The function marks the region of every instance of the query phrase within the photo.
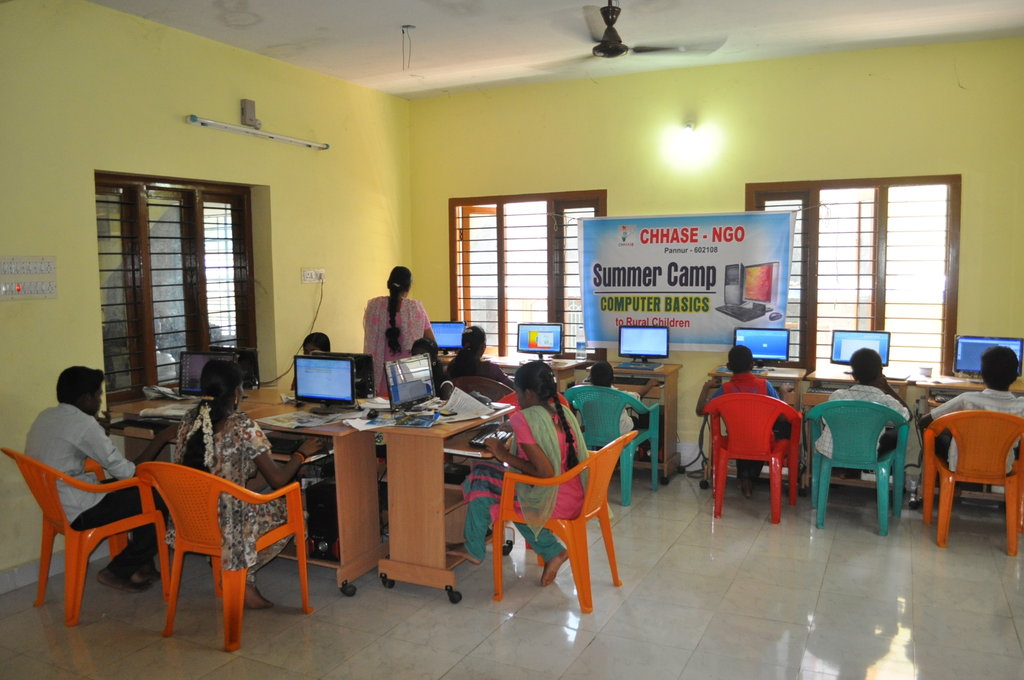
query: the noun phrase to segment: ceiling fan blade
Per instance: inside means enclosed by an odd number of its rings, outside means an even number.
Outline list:
[[[583,8],[583,17],[591,37],[594,42],[600,42],[606,28],[605,24],[600,12],[600,8],[595,5],[585,5]]]
[[[690,55],[704,55],[713,53],[725,44],[726,38],[700,43],[690,43],[682,45],[670,46],[635,46],[630,50],[637,54],[663,54],[675,52]]]

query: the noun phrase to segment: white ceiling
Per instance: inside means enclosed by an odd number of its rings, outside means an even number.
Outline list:
[[[623,10],[615,26],[628,46],[704,46],[725,43],[710,54],[697,52],[631,53],[611,60],[589,56],[594,42],[587,22],[601,21],[596,9],[602,0],[92,0],[98,4],[407,99],[509,84],[594,77],[680,67],[756,60],[825,52],[1024,35],[1024,0],[614,0]],[[402,25],[415,25],[404,41]]]

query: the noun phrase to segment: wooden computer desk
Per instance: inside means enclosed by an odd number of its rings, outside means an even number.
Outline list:
[[[390,589],[398,581],[445,589],[451,602],[457,604],[461,599],[453,569],[464,559],[447,554],[446,543],[462,543],[466,508],[461,487],[444,484],[444,466],[446,451],[463,445],[468,447],[469,432],[478,428],[483,423],[503,417],[512,411],[509,407],[484,418],[423,428],[390,427],[381,429],[388,452],[389,557],[380,559],[378,565],[381,582]]]
[[[310,558],[311,563],[336,569],[338,586],[345,595],[355,595],[355,587],[351,582],[377,566],[378,561],[388,553],[388,543],[381,538],[377,479],[378,473],[374,435],[371,431],[359,432],[341,422],[320,427],[285,431],[303,435],[328,438],[333,448],[336,477],[338,534],[339,538],[339,562]],[[243,410],[255,419],[295,411],[297,407],[282,402],[278,390],[263,389],[249,392],[241,405]],[[111,406],[111,413],[125,417],[136,417],[143,409],[166,405],[171,402],[163,400],[129,402]],[[134,434],[126,428],[126,441]],[[306,546],[294,546],[298,550]]]

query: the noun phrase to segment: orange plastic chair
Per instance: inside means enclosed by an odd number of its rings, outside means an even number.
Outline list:
[[[164,637],[172,635],[181,580],[184,554],[189,551],[211,557],[216,594],[223,599],[225,651],[235,651],[240,645],[247,569],[224,570],[221,563],[222,535],[219,520],[218,502],[223,493],[251,504],[262,504],[283,497],[287,504],[287,521],[258,538],[255,547],[257,551],[289,536],[294,536],[298,565],[303,610],[307,615],[313,611],[309,605],[305,531],[300,487],[296,481],[268,494],[258,494],[217,476],[182,465],[162,462],[145,462],[136,467],[138,476],[156,487],[168,506],[175,528],[175,545]]]
[[[549,519],[544,526],[562,540],[567,549],[581,611],[588,614],[593,610],[586,522],[595,517],[599,520],[614,585],[621,586],[615,555],[607,497],[607,490],[616,465],[623,449],[639,433],[632,431],[621,436],[563,474],[549,478],[539,478],[507,471],[503,480],[501,497],[496,525],[507,521],[520,522],[525,521],[515,507],[515,484],[520,483],[536,486],[559,486],[578,476],[585,470],[589,470],[581,512],[577,517],[569,519]],[[492,532],[495,600],[500,602],[503,597],[502,532]]]
[[[789,505],[796,505],[799,461],[799,443],[802,415],[783,401],[765,395],[742,393],[733,393],[716,397],[706,405],[704,411],[711,419],[714,510],[714,517],[721,517],[728,463],[729,459],[765,460],[769,466],[771,522],[777,524],[781,519],[781,468],[784,459],[788,470]],[[787,440],[774,440],[773,427],[780,415],[791,423],[791,438]]]
[[[117,481],[107,484],[92,484],[78,480],[19,452],[3,447],[2,452],[14,460],[43,514],[43,520],[37,597],[33,606],[41,606],[44,602],[55,535],[62,534],[65,538],[65,572],[64,576],[65,622],[66,626],[75,626],[79,620],[89,557],[103,539],[107,539],[111,557],[116,556],[127,544],[126,532],[153,523],[159,538],[164,535],[166,527],[163,515],[156,508],[150,488],[136,478]],[[143,512],[99,527],[80,531],[71,527],[59,498],[57,481],[87,492],[104,493],[132,487],[139,488]],[[164,600],[168,597],[167,567],[169,561],[167,545],[157,540]],[[102,479],[102,469],[93,461],[85,467]]]
[[[1024,434],[1024,418],[1010,414],[980,410],[970,410],[947,414],[936,419],[924,430],[923,475],[923,522],[931,525],[935,490],[936,474],[940,482],[937,535],[936,542],[941,548],[947,545],[955,485],[958,481],[1003,486],[1005,491],[1007,554],[1014,557],[1018,551],[1018,533],[1024,529],[1024,499],[1019,481],[1019,461],[1014,461],[1011,472],[1006,472],[1007,453]],[[935,437],[947,430],[951,433],[957,449],[957,470],[951,471],[947,463],[935,454]]]

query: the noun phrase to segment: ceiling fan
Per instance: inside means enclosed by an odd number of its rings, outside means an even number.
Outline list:
[[[593,40],[597,43],[592,50],[593,56],[603,58],[616,58],[631,52],[637,54],[667,53],[708,54],[716,50],[725,43],[725,39],[700,44],[668,46],[638,46],[630,47],[624,44],[615,26],[622,9],[612,0],[608,0],[607,5],[597,8],[589,5],[583,8]],[[599,12],[604,25],[603,31],[594,19],[593,12],[596,8]]]

